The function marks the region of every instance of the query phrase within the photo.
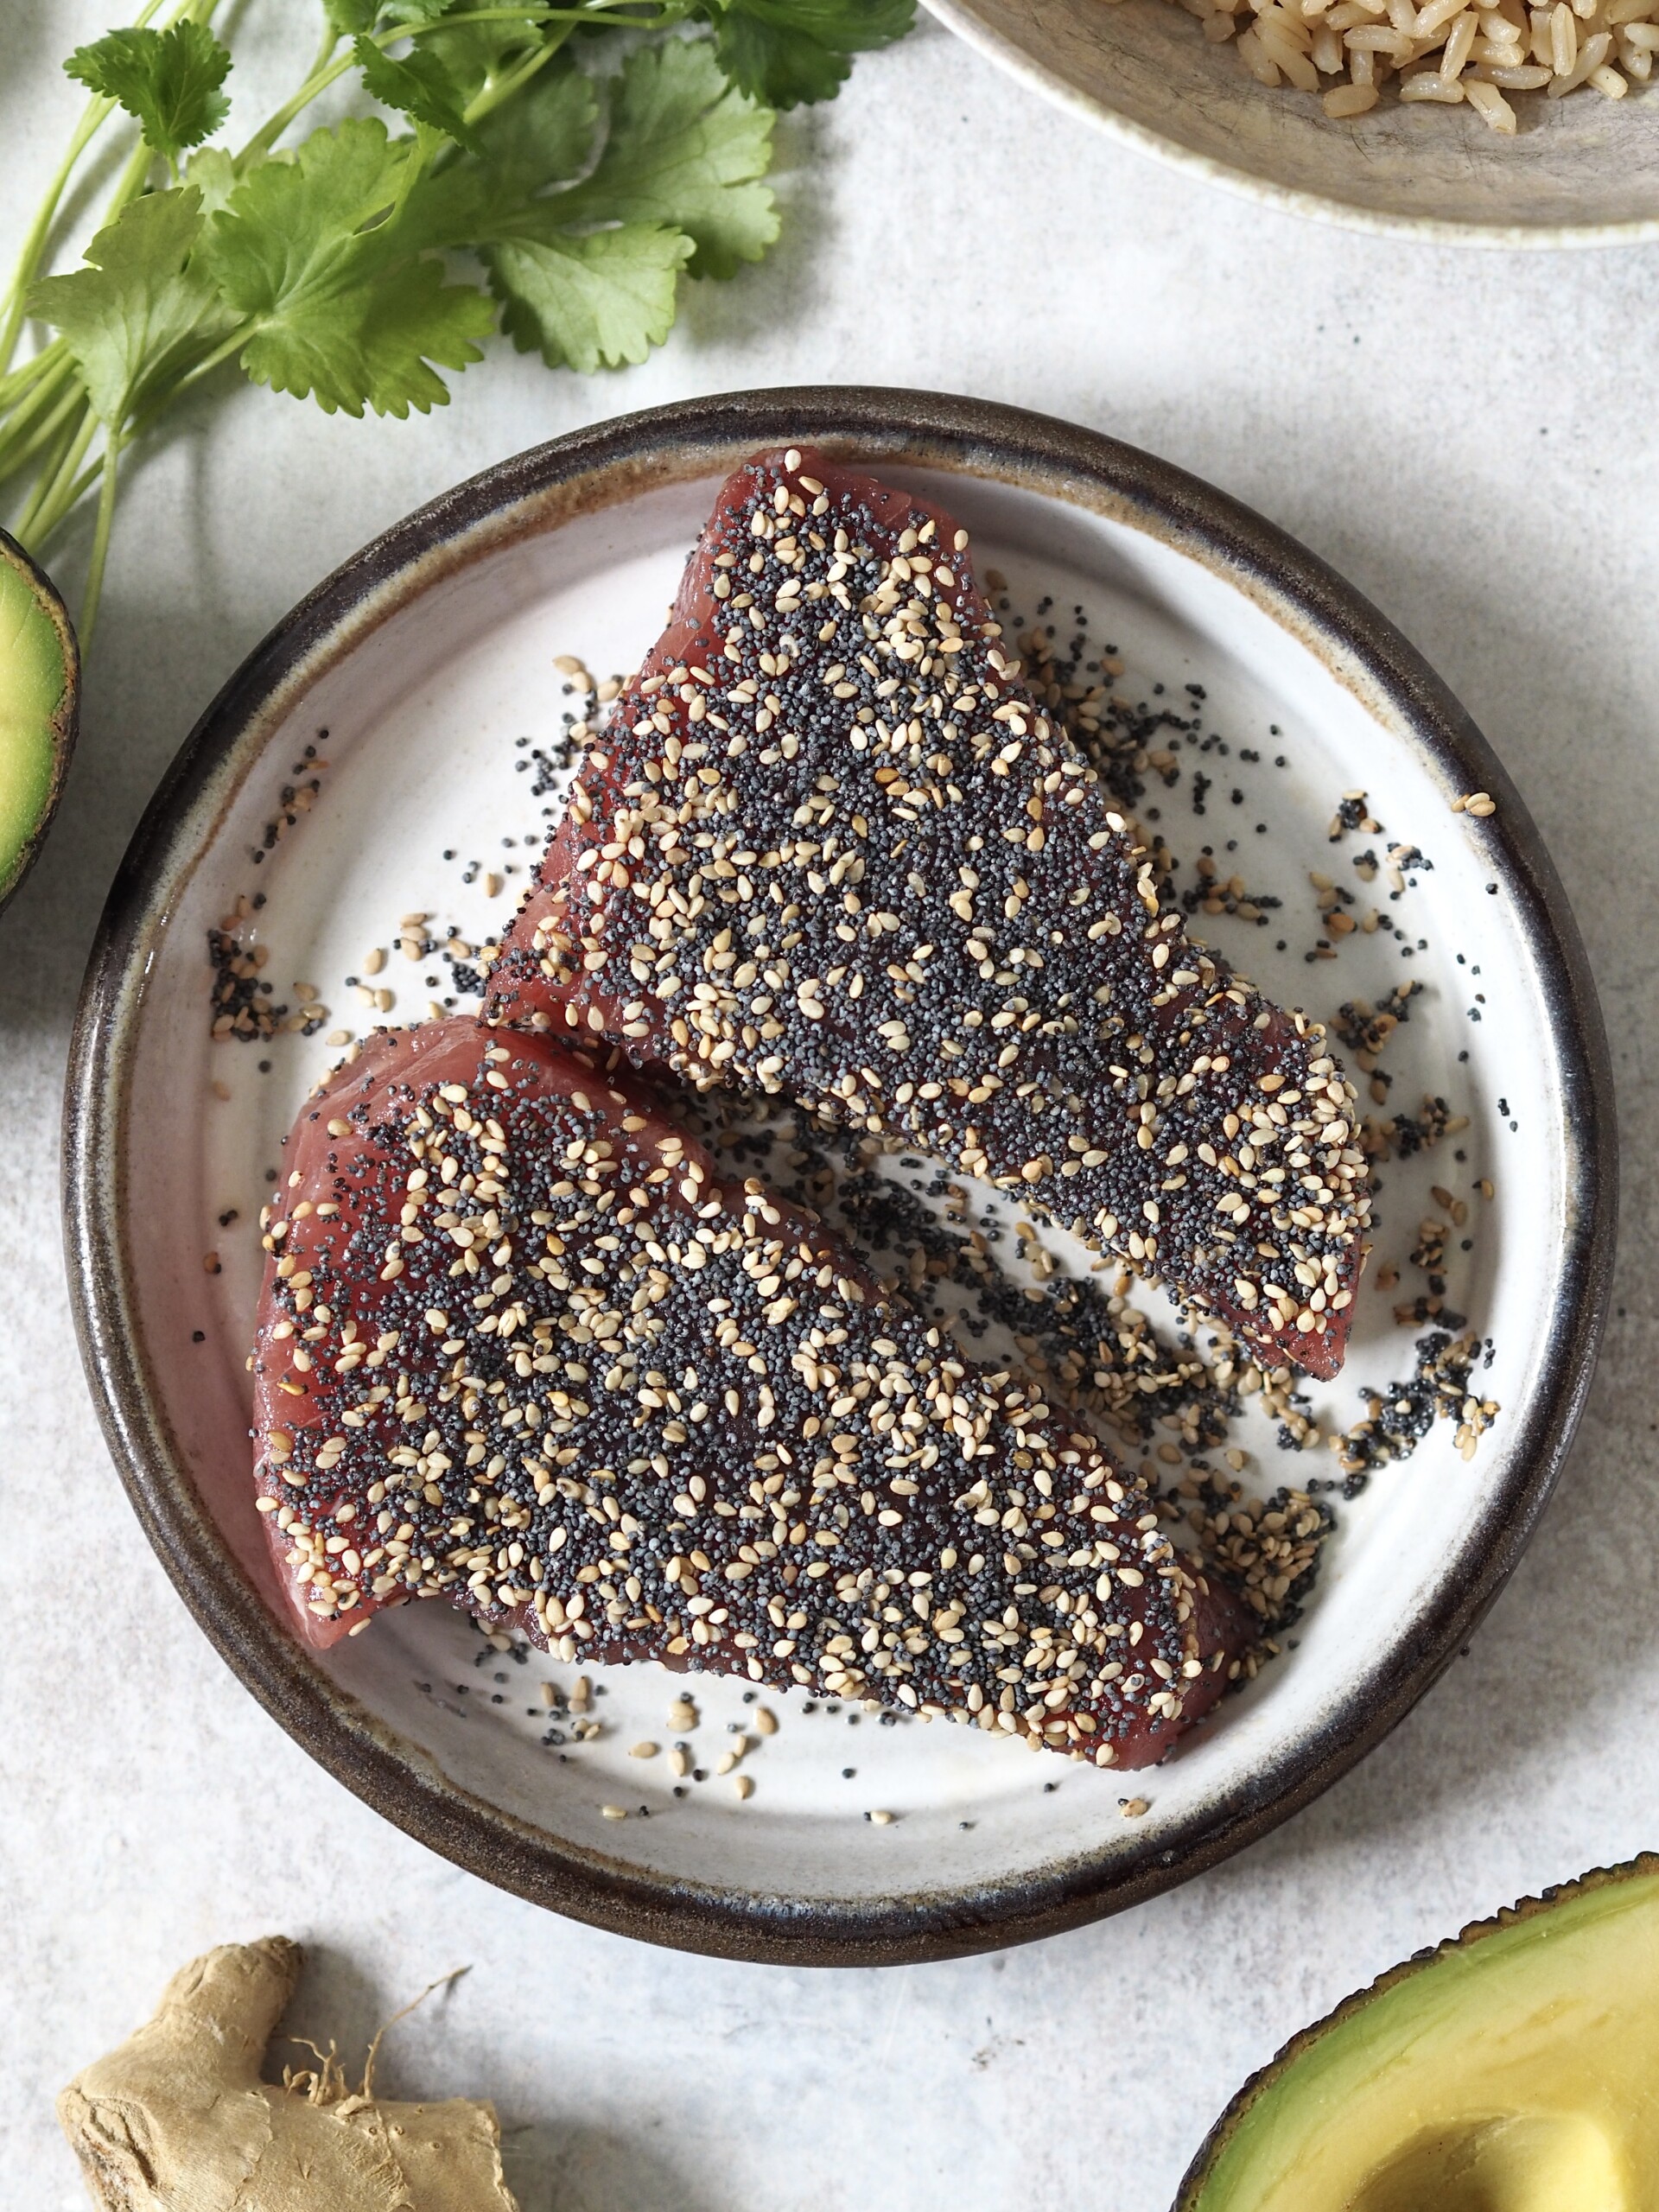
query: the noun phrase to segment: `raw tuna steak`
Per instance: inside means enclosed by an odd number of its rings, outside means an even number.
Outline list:
[[[1187,937],[1144,849],[1088,763],[1025,687],[971,572],[965,534],[938,508],[859,474],[793,451],[758,461],[730,479],[687,569],[674,614],[585,766],[490,982],[492,1019],[612,1041],[637,1065],[659,1065],[695,1084],[790,1095],[999,1184],[1227,1325],[1262,1362],[1329,1377],[1341,1365],[1370,1217],[1353,1093],[1316,1023],[1274,1006]]]
[[[657,1660],[938,1714],[1125,1767],[1152,1762],[1217,1700],[1251,1631],[1239,1601],[1169,1542],[1145,1490],[1020,1376],[987,1371],[883,1288],[853,1250],[755,1181],[734,1182],[636,1085],[561,1043],[455,1020],[378,1038],[307,1107],[289,1144],[289,1173],[267,1224],[269,1262],[255,1350],[257,1486],[280,1572],[304,1636],[324,1646],[391,1604],[436,1595],[575,1661]]]

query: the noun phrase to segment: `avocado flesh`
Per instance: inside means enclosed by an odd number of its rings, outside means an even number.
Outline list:
[[[14,543],[0,532],[0,905],[5,901],[24,874],[57,802],[75,732],[79,673],[75,645],[63,607],[48,581]]]
[[[1659,1861],[1648,1859],[1583,1882],[1473,1929],[1424,1961],[1399,1969],[1302,2037],[1236,2101],[1181,2195],[1179,2212],[1646,2212],[1659,2202]]]

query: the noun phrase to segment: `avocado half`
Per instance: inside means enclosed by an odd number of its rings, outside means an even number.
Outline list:
[[[1659,1856],[1648,1854],[1530,1898],[1395,1968],[1297,2037],[1243,2088],[1212,2130],[1184,2181],[1174,2212],[1643,2212],[1659,2202]]]
[[[16,542],[0,531],[0,907],[4,906],[32,865],[59,802],[77,734],[79,696],[79,657],[75,636],[61,600],[48,579]]]

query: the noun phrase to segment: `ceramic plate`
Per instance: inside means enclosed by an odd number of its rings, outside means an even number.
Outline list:
[[[1259,86],[1243,68],[1233,41],[1210,43],[1190,13],[1166,0],[925,0],[938,19],[1028,87],[1145,151],[1259,200],[1372,232],[1500,248],[1626,245],[1659,238],[1659,99],[1638,87],[1630,98],[1517,96],[1516,136],[1495,134],[1471,107],[1402,103],[1389,90],[1372,112],[1353,120],[1328,118],[1317,94]]]
[[[757,1959],[851,1963],[934,1957],[1046,1935],[1151,1895],[1259,1835],[1339,1775],[1398,1719],[1465,1637],[1512,1566],[1554,1480],[1586,1389],[1606,1298],[1614,1191],[1605,1048],[1577,935],[1534,829],[1495,758],[1437,678],[1367,602],[1270,525],[1176,470],[1106,438],[1007,408],[900,392],[801,391],[700,400],[582,432],[503,464],[403,523],[319,588],[251,655],[189,738],[141,829],[112,893],[86,982],[69,1081],[67,1206],[85,1357],[113,1451],[145,1529],[203,1628],[253,1693],[334,1775],[434,1848],[526,1897],[639,1936]],[[1436,1096],[1462,1126],[1382,1168],[1377,1247],[1344,1376],[1311,1389],[1300,1419],[1342,1431],[1364,1413],[1360,1390],[1410,1378],[1421,1327],[1395,1321],[1395,1306],[1431,1291],[1408,1258],[1439,1185],[1462,1212],[1444,1265],[1444,1298],[1484,1347],[1471,1389],[1501,1409],[1470,1459],[1448,1419],[1338,1507],[1313,1593],[1282,1655],[1160,1770],[1131,1780],[951,1728],[700,1677],[688,1777],[630,1749],[669,1741],[677,1678],[655,1667],[596,1671],[586,1713],[568,1713],[574,1670],[489,1644],[463,1618],[430,1602],[396,1611],[320,1659],[280,1626],[251,1502],[245,1363],[261,1264],[257,1221],[291,1116],[351,1033],[468,1000],[466,957],[503,929],[556,807],[568,728],[588,699],[558,658],[622,674],[653,638],[720,477],[749,451],[792,441],[854,455],[955,510],[1018,613],[1113,652],[1111,690],[1157,720],[1142,811],[1192,887],[1205,849],[1232,894],[1197,925],[1279,997],[1321,1015],[1420,985],[1383,1056],[1388,1114],[1418,1122]],[[266,1007],[290,1008],[268,1042],[214,1041],[211,933],[226,927],[261,959]],[[1271,1421],[1245,1410],[1229,1433],[1246,1484],[1263,1492],[1338,1475],[1328,1451],[1286,1452]],[[1006,1219],[996,1248],[1007,1265],[1089,1276],[1090,1255],[1053,1236],[1038,1256]],[[747,1802],[718,1764],[743,1732]],[[1179,1449],[1156,1434],[1141,1446],[1165,1474]],[[1497,803],[1477,817],[1451,802],[1477,791]],[[408,960],[397,936],[451,947]]]

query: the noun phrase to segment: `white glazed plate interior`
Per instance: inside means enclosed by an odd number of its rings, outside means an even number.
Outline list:
[[[1133,1781],[940,1725],[802,1709],[804,1694],[764,1695],[784,1725],[745,1761],[752,1798],[713,1776],[677,1800],[664,1762],[628,1758],[637,1741],[670,1742],[667,1706],[684,1681],[655,1667],[594,1671],[599,1741],[553,1745],[537,1685],[575,1670],[486,1651],[472,1626],[436,1602],[407,1606],[317,1662],[410,1758],[579,1856],[728,1897],[859,1904],[993,1890],[1075,1864],[1150,1863],[1208,1807],[1251,1791],[1394,1669],[1445,1595],[1446,1576],[1511,1465],[1557,1298],[1567,1203],[1562,1076],[1534,951],[1495,878],[1484,827],[1455,813],[1423,755],[1234,582],[1132,526],[1014,484],[893,467],[885,472],[952,506],[1027,612],[1047,592],[1065,615],[1077,602],[1128,663],[1116,690],[1185,709],[1185,683],[1205,686],[1204,723],[1233,748],[1226,760],[1183,753],[1180,785],[1147,791],[1188,880],[1200,843],[1285,905],[1266,929],[1225,919],[1202,926],[1274,995],[1322,1015],[1410,979],[1426,987],[1386,1055],[1399,1110],[1440,1092],[1471,1126],[1433,1153],[1382,1167],[1378,1257],[1403,1261],[1436,1180],[1468,1199],[1476,1249],[1453,1256],[1449,1299],[1494,1350],[1479,1386],[1503,1408],[1471,1465],[1459,1457],[1447,1421],[1341,1513],[1315,1596],[1288,1651],[1163,1768]],[[242,892],[266,894],[253,930],[280,1001],[297,979],[317,984],[337,1026],[417,1017],[450,987],[448,969],[391,957],[395,1012],[377,1018],[343,987],[406,912],[427,912],[476,945],[503,927],[556,798],[531,798],[520,738],[547,746],[571,703],[553,656],[576,653],[598,674],[627,670],[654,636],[718,479],[655,489],[479,555],[359,639],[289,709],[226,803],[168,915],[136,1014],[124,1128],[124,1235],[153,1392],[209,1510],[262,1588],[270,1587],[248,1477],[246,1355],[260,1274],[256,1217],[285,1129],[308,1088],[340,1055],[321,1036],[212,1045],[207,936]],[[1360,1414],[1358,1386],[1409,1376],[1415,1330],[1395,1325],[1392,1303],[1424,1286],[1408,1268],[1392,1296],[1367,1282],[1344,1376],[1312,1392],[1316,1414],[1341,1427]],[[1335,961],[1304,961],[1320,931],[1308,870],[1324,868],[1405,928],[1409,941],[1356,933]],[[711,1771],[733,1726],[753,1721],[741,1682],[699,1677],[695,1759]],[[1239,1428],[1255,1489],[1332,1476],[1331,1454],[1284,1455],[1263,1424]],[[251,857],[309,745],[327,761],[317,804],[259,867]],[[1397,901],[1353,876],[1354,853],[1414,842],[1433,863]],[[1386,835],[1327,841],[1338,794],[1363,788]],[[1188,799],[1195,766],[1216,779],[1202,822]],[[1052,1237],[1064,1265],[1085,1271],[1089,1255]],[[1120,1809],[1131,1789],[1150,1801],[1139,1819]],[[515,866],[493,899],[484,876]]]
[[[1261,87],[1243,67],[1233,41],[1210,43],[1192,15],[1169,0],[925,0],[934,16],[1024,84],[1141,149],[1251,196],[1361,228],[1501,247],[1629,244],[1659,236],[1659,96],[1639,88],[1614,102],[1587,88],[1560,100],[1516,95],[1517,134],[1500,137],[1470,109],[1384,100],[1369,114],[1351,121],[1326,118],[1318,94]]]

